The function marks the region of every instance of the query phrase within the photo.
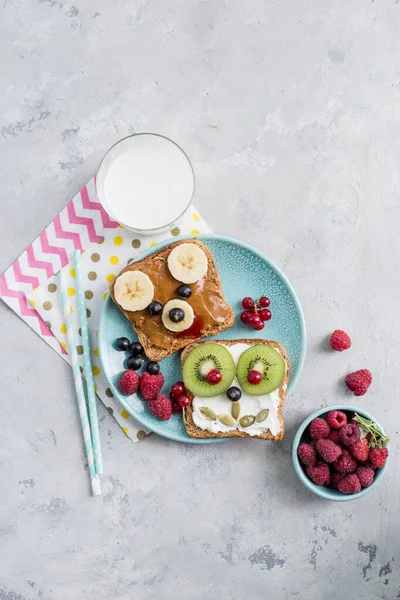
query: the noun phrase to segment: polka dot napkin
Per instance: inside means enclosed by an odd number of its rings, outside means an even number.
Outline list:
[[[90,343],[92,351],[92,362],[96,393],[100,399],[117,421],[128,437],[134,441],[142,439],[148,432],[135,422],[126,411],[122,409],[114,397],[102,373],[97,344],[97,329],[103,302],[107,296],[109,282],[123,268],[134,260],[143,251],[156,246],[159,242],[181,234],[190,234],[194,235],[211,231],[204,220],[200,217],[195,208],[191,206],[189,210],[171,230],[153,237],[139,236],[120,226],[116,229],[104,230],[104,237],[89,245],[82,255],[81,265],[83,278],[86,283],[85,293]],[[59,272],[26,295],[27,299],[44,320],[47,326],[58,340],[65,351],[66,349],[66,325],[63,316],[59,286]],[[71,298],[76,296],[76,274],[71,262],[61,269],[68,279],[68,293]],[[78,311],[74,310],[73,317],[79,336]],[[77,352],[82,357],[83,348],[78,339]]]

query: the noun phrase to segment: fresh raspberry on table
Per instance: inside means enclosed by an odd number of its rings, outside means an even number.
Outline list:
[[[126,370],[121,376],[119,380],[118,387],[122,394],[126,395],[130,395],[136,393],[138,389],[139,385],[139,380],[140,378],[138,374],[135,370]]]
[[[347,417],[345,413],[341,411],[333,410],[334,411],[330,411],[327,415],[326,420],[329,426],[333,429],[339,429],[343,427],[343,426],[347,424]]]
[[[384,465],[387,459],[389,453],[387,448],[374,448],[370,450],[369,457],[371,464],[374,468],[382,468]]]
[[[338,489],[338,485],[341,480],[345,477],[346,477],[346,474],[338,471],[335,471],[332,476],[332,483],[331,481],[332,486],[336,489]]]
[[[351,456],[347,450],[342,449],[342,453],[331,465],[338,471],[344,473],[354,473],[358,465],[356,460]]]
[[[351,347],[351,340],[347,333],[342,330],[335,330],[332,334],[330,338],[330,344],[332,349],[337,351],[341,351],[346,350]]]
[[[334,462],[342,453],[342,449],[336,444],[332,441],[328,439],[319,439],[316,444],[316,448],[318,452],[325,462],[330,463]]]
[[[317,455],[315,447],[314,447],[309,444],[303,443],[298,448],[298,454],[299,460],[302,464],[307,466],[311,465],[314,466],[317,459]]]
[[[164,383],[164,377],[161,372],[156,375],[152,375],[145,371],[140,378],[140,391],[143,397],[146,401],[150,401],[155,399],[160,392]]]
[[[310,436],[314,439],[318,439],[327,438],[330,432],[330,428],[327,422],[323,418],[317,417],[310,423],[309,430]]]
[[[170,399],[166,395],[162,394],[158,394],[155,400],[149,401],[148,405],[151,412],[156,416],[165,421],[170,419],[172,412],[172,404]]]
[[[370,371],[366,369],[362,369],[355,372],[351,373],[346,376],[345,382],[349,390],[353,392],[355,396],[360,396],[364,395],[367,391],[372,381],[372,376]]]
[[[308,476],[316,485],[321,486],[329,483],[331,479],[330,471],[328,465],[322,462],[314,466],[309,465],[306,470]]]
[[[345,446],[349,446],[354,444],[360,440],[360,430],[358,426],[354,424],[348,424],[341,428],[340,433],[340,440]]]
[[[368,467],[367,467],[362,466],[357,468],[356,473],[356,474],[359,479],[362,488],[363,487],[367,487],[371,485],[374,479],[375,474],[374,470]]]
[[[340,430],[336,429],[331,429],[327,439],[328,439],[332,441],[337,444],[339,444],[341,443],[340,438]]]
[[[348,447],[350,453],[357,461],[365,463],[368,459],[369,455],[369,449],[368,442],[367,438],[363,438],[354,444]]]
[[[360,492],[361,486],[359,478],[354,474],[345,477],[339,482],[338,487],[339,491],[346,494],[354,494]]]

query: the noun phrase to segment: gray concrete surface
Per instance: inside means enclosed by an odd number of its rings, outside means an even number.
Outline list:
[[[133,1],[4,0],[0,9],[0,203],[1,273],[92,175],[104,151],[117,139],[133,131],[151,130],[174,137],[192,157],[197,177],[196,203],[215,231],[253,243],[285,270],[302,299],[309,331],[309,349],[303,377],[285,409],[287,433],[281,445],[237,441],[214,446],[188,447],[154,437],[133,445],[103,409],[100,415],[105,458],[104,497],[90,498],[69,367],[2,303],[0,307],[1,336],[0,517],[0,600],[104,600],[213,599],[390,600],[400,597],[398,428],[400,413],[398,393],[399,316],[400,4],[396,1],[259,0]],[[356,402],[376,415],[391,435],[392,461],[381,488],[354,503],[326,503],[309,494],[297,479],[291,467],[290,448],[296,426],[311,410],[337,402],[351,402],[341,379],[350,369],[370,367],[375,379],[368,394]],[[346,328],[354,339],[351,352],[333,355],[326,350],[326,336],[336,327]]]

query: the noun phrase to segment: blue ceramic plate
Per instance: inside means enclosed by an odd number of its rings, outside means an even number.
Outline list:
[[[213,256],[217,266],[226,298],[236,317],[234,326],[216,336],[215,339],[263,338],[278,341],[285,347],[291,362],[291,377],[289,387],[289,392],[293,391],[303,365],[306,349],[306,334],[303,313],[295,292],[283,274],[257,250],[245,244],[229,238],[210,234],[198,236],[209,249]],[[213,443],[226,440],[226,438],[204,439],[205,440],[190,438],[187,434],[180,415],[174,413],[169,421],[162,421],[152,415],[145,402],[135,395],[128,397],[121,395],[117,387],[119,377],[124,368],[125,353],[116,351],[112,346],[117,337],[126,337],[132,341],[138,340],[130,323],[122,314],[109,296],[104,304],[100,320],[99,333],[99,348],[104,374],[114,395],[126,411],[135,419],[147,428],[160,435],[180,442],[197,443]],[[241,310],[241,300],[246,296],[257,298],[264,294],[270,298],[272,317],[263,330],[257,332],[242,324],[239,317]],[[180,352],[161,360],[161,368],[165,378],[164,390],[169,390],[174,381],[181,380]],[[184,236],[163,242],[139,256],[136,260],[141,260],[163,247],[180,239],[190,239],[191,236]]]

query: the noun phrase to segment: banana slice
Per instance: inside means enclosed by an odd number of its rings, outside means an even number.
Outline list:
[[[142,310],[148,306],[153,299],[154,293],[154,287],[148,275],[139,271],[126,271],[116,279],[114,286],[114,292],[115,298],[118,303],[124,310],[131,311],[137,311]]]
[[[192,324],[194,320],[194,314],[193,309],[190,304],[185,301],[177,299],[173,299],[168,301],[164,306],[162,316],[162,321],[165,327],[169,330],[173,332],[181,332],[187,330]],[[169,315],[170,311],[174,309],[181,309],[184,314],[183,320],[178,322],[172,321]]]
[[[207,257],[203,250],[198,246],[192,243],[185,243],[177,246],[171,251],[168,257],[168,267],[173,277],[180,282],[188,284],[197,282],[199,280],[207,273],[208,265]]]

